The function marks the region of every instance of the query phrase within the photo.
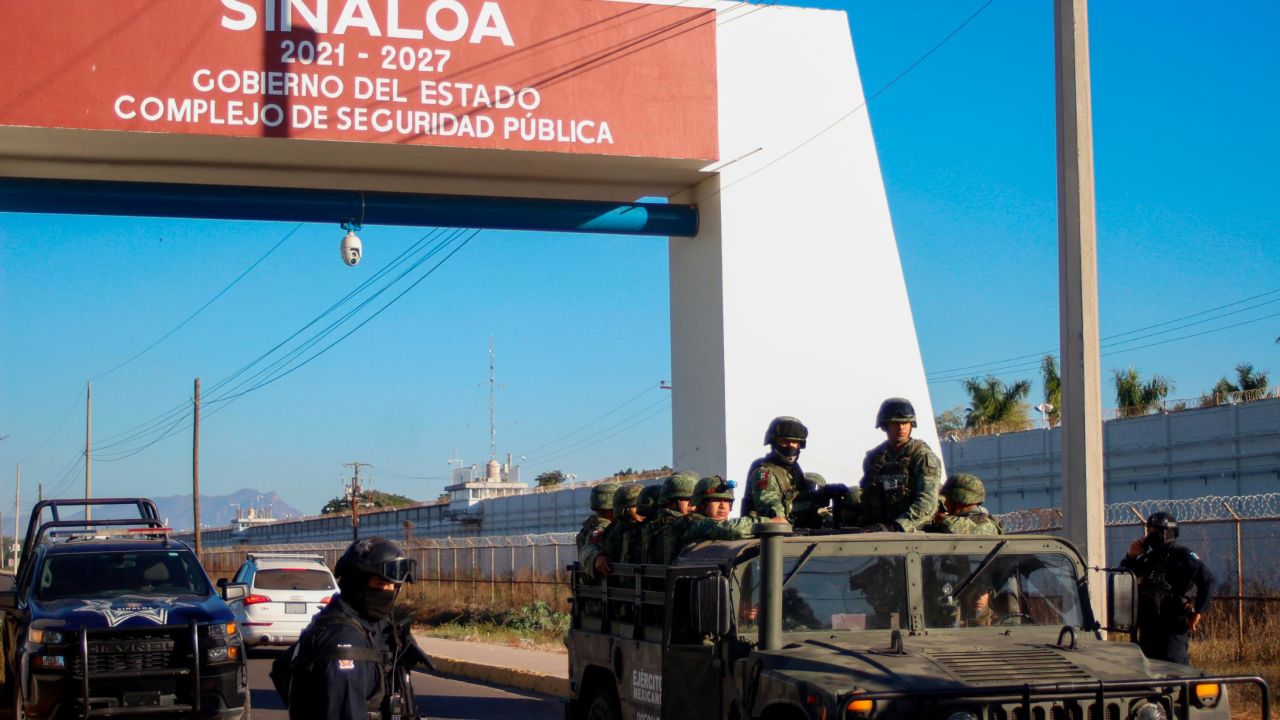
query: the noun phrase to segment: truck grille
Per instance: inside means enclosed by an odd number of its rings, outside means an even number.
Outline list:
[[[107,634],[90,633],[88,645],[88,671],[91,678],[106,673],[129,672],[178,669],[190,667],[189,628],[182,627],[165,630],[150,629],[142,631],[113,631]],[[76,651],[71,662],[71,673],[78,677],[84,677],[85,661]]]
[[[965,652],[940,652],[927,654],[958,680],[970,685],[1003,685],[1023,683],[1039,683],[1086,681],[1094,678],[1060,654],[1049,649],[1031,647],[1021,650],[983,653]],[[1051,717],[1047,716],[1042,720],[1060,720],[1057,715]],[[1075,720],[1068,716],[1062,716],[1061,720]],[[1034,717],[1017,720],[1040,720]]]
[[[1029,715],[1023,707],[1007,704],[1003,705],[995,704],[989,706],[987,717],[991,720],[1122,720],[1122,715],[1119,703],[1108,703],[1101,707],[1090,703],[1082,703],[1068,700],[1066,703],[1050,706],[1032,704]]]

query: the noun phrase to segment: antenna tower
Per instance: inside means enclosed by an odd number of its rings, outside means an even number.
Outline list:
[[[489,403],[490,425],[490,461],[496,461],[496,426],[495,393],[494,350],[493,336],[491,336],[489,350]]]

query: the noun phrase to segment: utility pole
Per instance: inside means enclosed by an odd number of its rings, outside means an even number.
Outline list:
[[[194,532],[194,548],[196,556],[203,562],[202,555],[201,524],[199,474],[199,442],[200,412],[201,392],[200,379],[196,377],[194,383],[193,412],[194,416],[193,429],[193,500]]]
[[[15,489],[14,535],[14,540],[12,548],[13,566],[16,571],[19,560],[18,554],[19,550],[18,534],[19,532],[19,518],[21,514],[20,501],[21,469],[20,461],[17,466]]]
[[[92,384],[90,380],[87,384],[86,418],[85,461],[85,500],[91,499],[91,431],[92,409]],[[91,520],[91,510],[90,506],[86,504],[85,509],[85,517],[86,521]]]
[[[349,492],[352,511],[352,522],[353,542],[359,539],[359,532],[358,509],[361,494],[363,490],[360,481],[360,468],[369,466],[369,463],[355,462],[342,464],[345,466],[353,468],[353,476],[349,488]]]
[[[1097,287],[1097,266],[1087,0],[1055,0],[1055,43],[1060,316],[1062,464],[1063,527],[1067,537],[1083,552],[1088,568],[1105,567],[1103,434],[1102,430]],[[1099,621],[1106,625],[1103,582],[1089,582],[1091,601]]]

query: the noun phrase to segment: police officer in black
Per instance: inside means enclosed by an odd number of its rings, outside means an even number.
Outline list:
[[[1178,535],[1178,522],[1172,514],[1163,511],[1153,513],[1146,522],[1146,534],[1132,543],[1125,558],[1120,563],[1121,567],[1132,571],[1139,581],[1138,643],[1148,658],[1188,664],[1190,634],[1195,631],[1210,600],[1210,594],[1215,581],[1211,572],[1193,552],[1175,542]]]
[[[393,542],[376,536],[355,541],[340,558],[334,570],[340,591],[318,615],[302,636],[293,660],[289,694],[289,720],[410,720],[416,717],[408,674],[421,654],[407,631],[407,623],[396,626],[391,613],[402,583],[412,580],[417,565]]]

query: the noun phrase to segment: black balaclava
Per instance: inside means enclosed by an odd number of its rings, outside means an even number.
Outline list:
[[[338,578],[338,584],[342,598],[362,616],[372,621],[381,621],[389,618],[398,592],[398,586],[392,590],[375,589],[369,586],[370,575],[358,572]]]
[[[800,452],[799,448],[794,449],[784,448],[777,444],[771,445],[771,451],[774,457],[782,464],[790,466],[795,464],[798,460]]]

